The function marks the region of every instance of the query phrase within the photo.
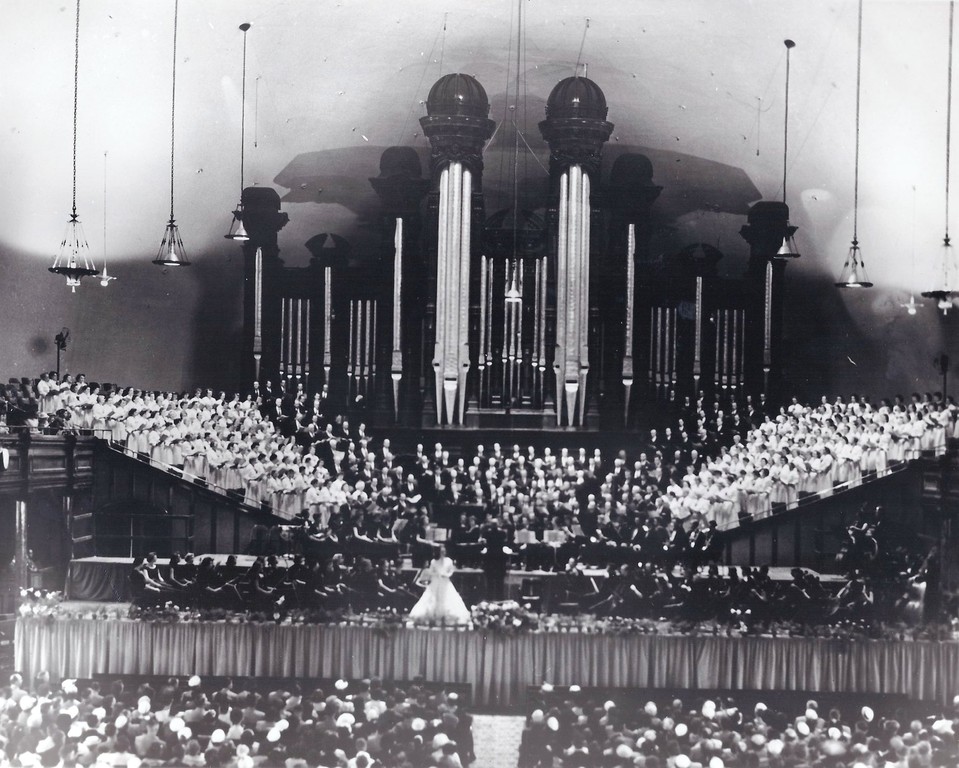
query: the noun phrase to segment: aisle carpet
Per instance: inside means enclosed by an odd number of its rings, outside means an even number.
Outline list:
[[[473,726],[476,760],[469,768],[514,768],[517,764],[520,741],[525,719],[521,716],[473,715]]]

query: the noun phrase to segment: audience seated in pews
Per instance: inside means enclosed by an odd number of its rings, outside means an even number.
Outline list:
[[[45,674],[33,691],[25,690],[21,676],[14,674],[0,693],[0,756],[5,764],[25,766],[196,766],[250,768],[254,766],[380,768],[460,768],[474,761],[472,721],[455,692],[437,691],[415,681],[404,690],[375,679],[351,682],[339,679],[330,690],[302,690],[297,680],[264,695],[232,685],[207,689],[196,675],[187,683],[174,678],[127,689],[121,680],[104,687],[97,682],[66,680],[54,687]]]
[[[877,716],[865,695],[852,714],[835,707],[825,710],[813,698],[795,712],[776,702],[757,702],[754,707],[739,707],[733,698],[702,699],[692,696],[667,702],[648,701],[643,705],[621,700],[613,691],[605,701],[580,693],[576,685],[561,691],[545,684],[531,705],[522,736],[518,768],[633,768],[779,768],[817,766],[824,768],[884,766],[888,768],[911,768],[915,766],[953,766],[959,764],[959,696],[951,708],[922,719],[910,719],[904,710],[890,717]]]

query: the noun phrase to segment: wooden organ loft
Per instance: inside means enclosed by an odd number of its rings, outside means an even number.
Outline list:
[[[550,190],[544,214],[514,208],[486,215],[482,184],[484,146],[495,130],[485,89],[471,76],[452,73],[434,83],[421,124],[432,148],[428,178],[414,147],[390,147],[382,154],[379,175],[369,180],[381,204],[381,242],[376,254],[354,254],[343,237],[321,233],[305,244],[312,256],[308,268],[288,269],[279,258],[276,235],[288,220],[273,189],[247,188],[243,195],[244,222],[251,237],[245,244],[244,382],[287,380],[287,390],[323,391],[335,408],[362,409],[365,422],[376,426],[566,429],[626,429],[645,426],[643,415],[662,411],[664,402],[728,391],[767,395],[775,403],[781,390],[782,301],[786,260],[778,252],[791,231],[786,204],[762,201],[752,206],[741,234],[751,248],[748,266],[740,279],[720,278],[716,264],[723,255],[710,245],[693,244],[659,261],[651,260],[652,211],[660,191],[649,159],[639,154],[620,155],[604,180],[601,151],[612,130],[602,89],[586,77],[566,78],[552,90],[539,128],[550,149]]]

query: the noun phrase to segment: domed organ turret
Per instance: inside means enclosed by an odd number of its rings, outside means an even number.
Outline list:
[[[591,177],[598,174],[602,147],[612,133],[613,125],[606,121],[607,108],[605,96],[599,86],[588,78],[570,77],[559,82],[553,89],[547,101],[545,120],[540,123],[540,131],[551,147],[550,172],[559,191],[559,230],[557,234],[556,343],[553,369],[556,380],[556,425],[582,425],[586,409],[587,379],[589,371],[590,197]]]
[[[474,190],[479,190],[482,170],[482,152],[485,143],[492,135],[495,124],[489,118],[489,101],[483,86],[472,76],[464,74],[450,74],[442,77],[431,88],[427,101],[427,116],[421,118],[421,125],[431,144],[433,176],[438,186],[438,222],[433,364],[437,423],[462,425],[464,419],[467,379],[470,367],[469,327],[472,202]]]

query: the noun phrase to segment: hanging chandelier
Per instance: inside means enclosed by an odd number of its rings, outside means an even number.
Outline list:
[[[242,78],[241,101],[241,141],[240,164],[240,201],[234,211],[229,231],[224,237],[231,240],[242,242],[250,239],[243,220],[242,194],[244,186],[245,133],[246,70],[247,38],[247,33],[251,26],[249,23],[242,23],[239,27],[243,34]]]
[[[860,149],[861,75],[862,43],[862,22],[863,0],[859,0],[858,13],[856,103],[855,165],[854,178],[854,221],[852,242],[836,286],[846,288],[865,288],[870,287],[874,284],[869,281],[861,253],[857,236],[858,226],[859,153]]]
[[[98,271],[90,255],[90,249],[77,213],[76,202],[77,170],[77,138],[79,39],[80,0],[76,1],[74,77],[73,125],[72,184],[72,211],[59,250],[49,271],[65,277],[67,285],[74,294],[83,277],[96,275]]]
[[[947,79],[946,132],[945,183],[945,231],[943,239],[942,260],[942,283],[932,290],[922,292],[922,297],[934,299],[945,316],[953,305],[953,301],[959,294],[953,287],[952,274],[955,270],[955,255],[952,250],[949,230],[951,122],[953,53],[954,17],[954,0],[950,0],[949,25],[949,45]]]
[[[178,0],[174,1],[172,77],[171,117],[170,190],[170,217],[165,229],[161,244],[153,263],[162,266],[189,266],[190,263],[186,255],[174,214],[174,181],[175,159],[175,116],[176,94],[176,58],[178,14]]]
[[[792,39],[785,39],[784,44],[786,48],[785,108],[784,121],[783,181],[783,204],[786,205],[787,189],[788,130],[789,110],[790,62],[790,51],[796,44]],[[781,246],[773,258],[780,260],[797,258],[801,255],[795,243],[794,234],[799,228],[791,225],[787,219],[784,238]]]

